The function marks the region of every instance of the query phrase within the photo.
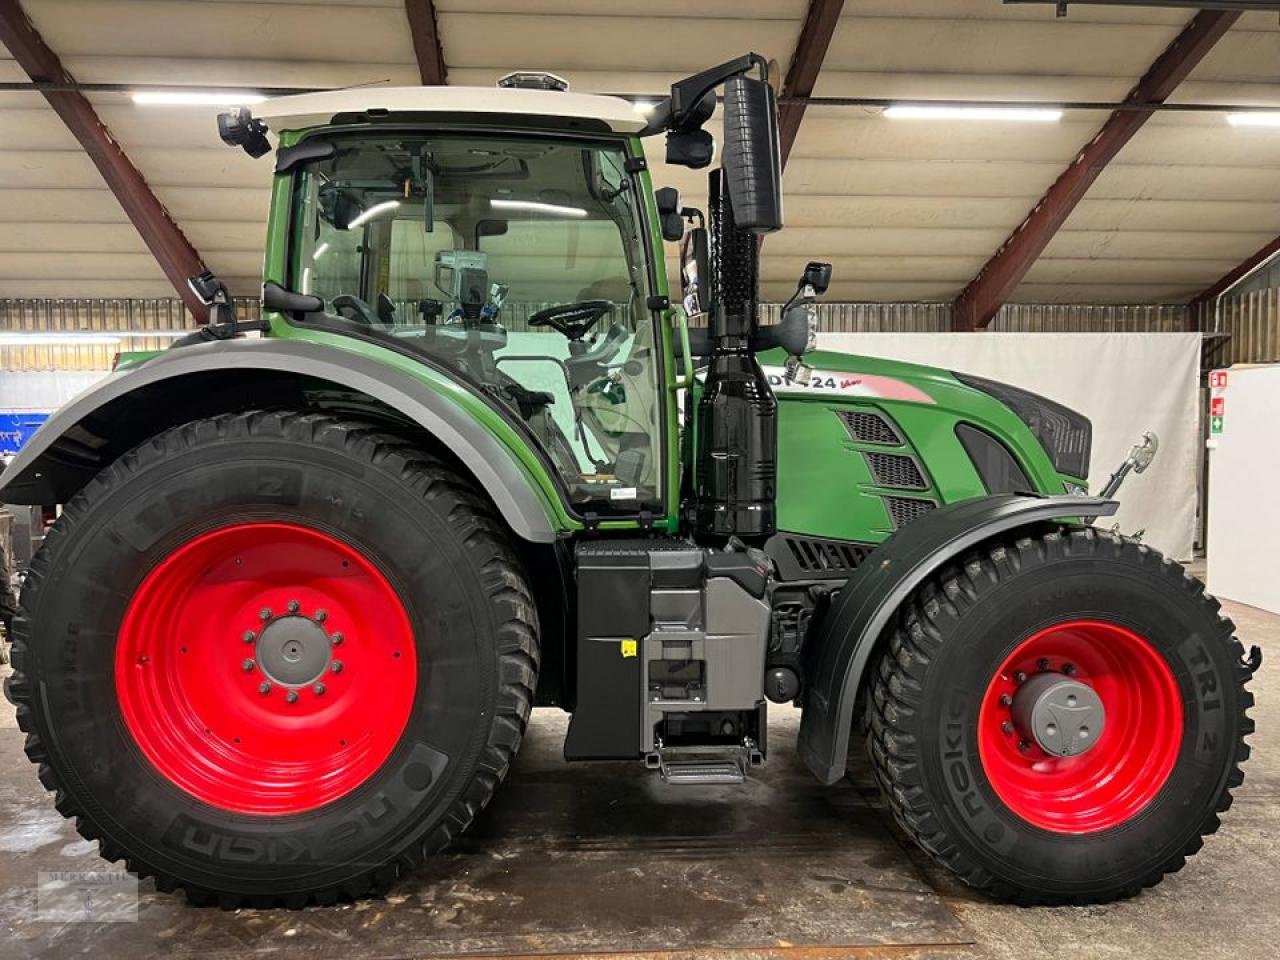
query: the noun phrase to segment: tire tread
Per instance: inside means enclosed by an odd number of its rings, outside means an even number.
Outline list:
[[[97,474],[66,506],[30,565],[13,624],[13,692],[19,728],[26,734],[25,753],[38,767],[39,782],[54,795],[57,812],[71,820],[82,837],[98,841],[100,856],[113,862],[123,859],[127,868],[141,879],[152,878],[162,893],[182,888],[189,902],[226,909],[283,907],[295,909],[382,894],[462,832],[488,803],[507,772],[524,736],[533,700],[539,660],[537,607],[517,558],[491,505],[446,464],[383,428],[352,418],[319,411],[256,410],[221,415],[176,426],[142,442]],[[185,883],[105,839],[92,814],[68,793],[41,734],[39,694],[23,671],[33,634],[29,615],[58,549],[101,498],[149,464],[209,443],[263,436],[324,446],[354,457],[400,480],[466,535],[461,538],[495,609],[503,611],[494,639],[499,660],[497,702],[473,776],[434,829],[422,840],[336,885],[299,894],[253,894],[214,890]]]

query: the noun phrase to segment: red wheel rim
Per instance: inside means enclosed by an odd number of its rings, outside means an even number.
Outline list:
[[[1183,706],[1177,682],[1167,662],[1146,639],[1124,626],[1096,620],[1069,620],[1041,630],[1022,642],[1002,664],[987,688],[980,711],[978,742],[980,758],[988,780],[1004,804],[1021,818],[1048,831],[1073,834],[1096,832],[1123,824],[1144,809],[1162,788],[1174,766],[1183,738]],[[1043,751],[1032,737],[1023,737],[1012,724],[1010,701],[1019,687],[1019,674],[1026,678],[1047,670],[1061,673],[1092,688],[1105,708],[1105,726],[1095,745],[1080,756],[1062,757]]]
[[[413,705],[418,675],[412,629],[402,604],[385,577],[355,549],[316,530],[286,523],[251,523],[223,527],[195,538],[168,556],[146,577],[129,604],[118,637],[115,664],[116,689],[125,725],[148,760],[165,778],[198,799],[221,809],[253,814],[288,814],[314,809],[351,792],[379,769],[401,737]]]

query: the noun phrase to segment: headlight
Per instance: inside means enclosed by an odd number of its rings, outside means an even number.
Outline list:
[[[1077,412],[1033,393],[1005,384],[965,374],[952,373],[960,382],[986,393],[1008,406],[1028,427],[1041,443],[1058,473],[1082,479],[1088,476],[1091,445],[1091,421]]]

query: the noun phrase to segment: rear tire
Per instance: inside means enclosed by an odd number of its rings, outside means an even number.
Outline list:
[[[1180,868],[1218,826],[1250,751],[1243,738],[1253,730],[1242,646],[1201,583],[1138,542],[1087,528],[1064,528],[989,546],[920,588],[904,606],[873,671],[869,745],[875,773],[896,820],[934,859],[967,883],[995,897],[1026,904],[1099,903],[1130,896]],[[1106,723],[1092,748],[1071,757],[1046,748],[1009,704],[1036,670],[1055,682],[1066,676],[1091,687],[1106,708]]]
[[[299,907],[381,892],[468,827],[504,778],[527,724],[537,672],[537,619],[526,578],[491,508],[443,463],[366,423],[321,413],[249,412],[191,422],[149,439],[106,469],[69,502],[30,568],[15,621],[13,693],[27,751],[58,808],[102,853],[167,891],[182,887],[193,904]]]

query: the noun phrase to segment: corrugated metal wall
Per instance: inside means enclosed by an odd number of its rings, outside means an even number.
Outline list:
[[[1222,299],[1216,307],[1213,332],[1226,334],[1230,337],[1221,349],[1213,354],[1213,366],[1224,367],[1234,363],[1257,362],[1280,362],[1280,289],[1270,288]]]
[[[196,328],[194,321],[178,299],[0,299],[0,370],[19,371],[80,370],[109,370],[114,356],[121,351],[162,350],[176,338]],[[237,298],[236,303],[241,319],[257,318],[260,304],[256,298]]]
[[[107,370],[116,352],[160,349],[195,325],[177,299],[27,299],[0,299],[0,370]],[[1002,332],[1173,332],[1187,330],[1187,308],[1182,305],[1099,305],[1011,304],[1002,309],[991,329]],[[1214,363],[1280,361],[1280,291],[1267,289],[1222,302],[1218,317],[1220,331],[1231,334],[1230,342]],[[825,303],[820,306],[821,329],[826,332],[949,332],[952,312],[950,303],[922,302],[918,303]],[[242,320],[258,317],[258,300],[241,298],[236,301]],[[525,329],[524,312],[512,305],[512,329]],[[765,308],[766,322],[777,319],[777,304]],[[14,333],[42,335],[15,338]]]
[[[1016,304],[1010,304],[1003,307],[991,325],[992,330],[1002,332],[1183,332],[1187,330],[1188,307],[1178,304],[1130,305]]]

